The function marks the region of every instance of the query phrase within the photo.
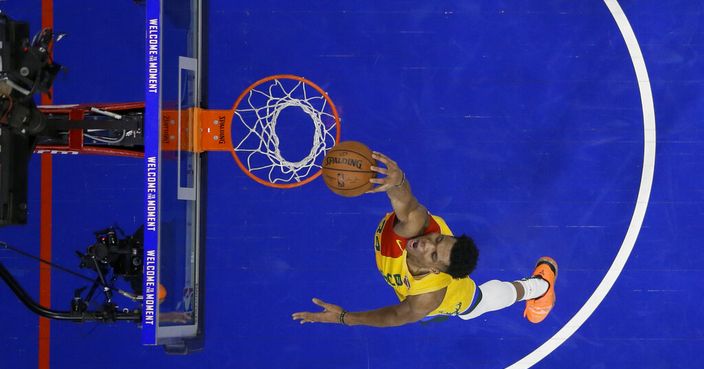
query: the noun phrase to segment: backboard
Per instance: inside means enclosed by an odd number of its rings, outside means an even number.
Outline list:
[[[201,169],[202,155],[194,149],[192,137],[195,121],[192,108],[201,106],[200,81],[202,0],[154,0],[147,3],[146,46],[147,69],[145,127],[145,256],[144,301],[142,343],[146,345],[164,345],[169,349],[188,351],[186,342],[199,337],[202,332],[202,284],[200,280],[202,258],[202,219],[203,209],[201,195],[204,186]],[[159,285],[164,287],[167,295],[160,300],[158,292]]]

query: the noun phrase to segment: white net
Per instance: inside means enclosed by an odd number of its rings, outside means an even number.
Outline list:
[[[281,77],[267,81],[252,88],[237,106],[233,119],[233,136],[234,150],[240,161],[250,173],[259,178],[274,184],[279,183],[283,184],[301,182],[318,172],[321,167],[322,160],[326,152],[335,145],[335,137],[339,123],[329,100],[319,91],[301,80],[285,78]],[[279,119],[283,110],[288,108],[299,109],[309,117],[313,126],[313,133],[310,139],[310,151],[302,158],[286,158],[282,155],[281,142],[292,137],[280,137],[277,133],[277,125],[291,124]],[[240,130],[240,126],[245,127],[244,136],[236,137],[235,133]],[[308,128],[300,132],[311,132]]]

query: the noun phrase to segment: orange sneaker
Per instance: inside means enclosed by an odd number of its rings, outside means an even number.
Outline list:
[[[549,257],[542,257],[537,261],[533,276],[538,277],[549,283],[548,290],[541,296],[534,299],[526,300],[526,307],[524,311],[524,317],[532,323],[538,323],[544,320],[554,306],[556,298],[554,286],[557,277],[558,267],[556,261]]]

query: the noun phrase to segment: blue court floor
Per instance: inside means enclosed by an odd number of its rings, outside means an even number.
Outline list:
[[[560,264],[556,306],[544,323],[535,326],[522,318],[523,303],[472,321],[452,318],[442,323],[383,329],[295,323],[292,312],[316,309],[310,298],[317,297],[356,312],[396,303],[396,296],[377,272],[373,257],[373,231],[390,204],[383,194],[346,198],[333,195],[320,179],[298,188],[284,190],[261,186],[243,173],[228,153],[208,153],[206,248],[206,344],[204,351],[187,356],[168,356],[160,348],[140,346],[140,330],[132,324],[51,324],[51,368],[61,368],[435,368],[539,368],[701,368],[704,364],[704,313],[700,303],[704,290],[704,225],[704,4],[692,0],[554,1],[387,1],[327,2],[270,0],[257,2],[210,0],[207,21],[207,107],[226,110],[249,84],[268,75],[286,73],[304,76],[322,87],[336,104],[342,120],[342,140],[359,140],[399,162],[417,198],[433,213],[443,217],[455,233],[471,234],[480,248],[480,261],[472,278],[480,284],[491,279],[513,280],[527,276],[538,256],[551,255]],[[54,103],[136,101],[144,99],[144,5],[131,1],[91,2],[54,0],[55,29],[69,35],[55,47],[55,59],[67,67],[55,82]],[[74,253],[93,242],[92,232],[117,223],[129,233],[143,223],[143,162],[137,159],[54,156],[53,261],[71,266],[77,263]],[[6,287],[0,286],[0,369],[37,368],[37,317],[24,308]],[[0,240],[39,253],[39,159],[30,163],[30,220],[27,226],[0,228]],[[38,294],[39,264],[0,250],[0,259],[31,292]],[[40,0],[5,0],[0,10],[40,28]],[[78,281],[56,270],[52,274],[52,306],[66,309]],[[310,126],[285,128],[292,135],[309,135]]]

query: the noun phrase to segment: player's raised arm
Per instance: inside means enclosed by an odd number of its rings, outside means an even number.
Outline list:
[[[323,323],[335,323],[347,325],[363,325],[377,327],[391,327],[398,326],[419,321],[426,316],[440,305],[446,293],[446,288],[440,290],[420,295],[409,296],[407,299],[395,305],[388,306],[373,310],[358,312],[349,312],[337,305],[327,303],[316,298],[312,299],[314,303],[323,308],[323,312],[299,312],[292,314],[292,319],[300,321],[301,324],[318,322]]]
[[[373,178],[369,181],[379,185],[367,193],[386,192],[390,200],[397,218],[401,224],[398,230],[405,234],[399,234],[403,236],[415,236],[418,230],[425,226],[428,216],[427,209],[419,203],[411,191],[408,179],[397,163],[382,153],[374,151],[372,156],[376,160],[384,164],[385,168],[377,166],[373,166],[369,169],[385,176],[381,178]]]

